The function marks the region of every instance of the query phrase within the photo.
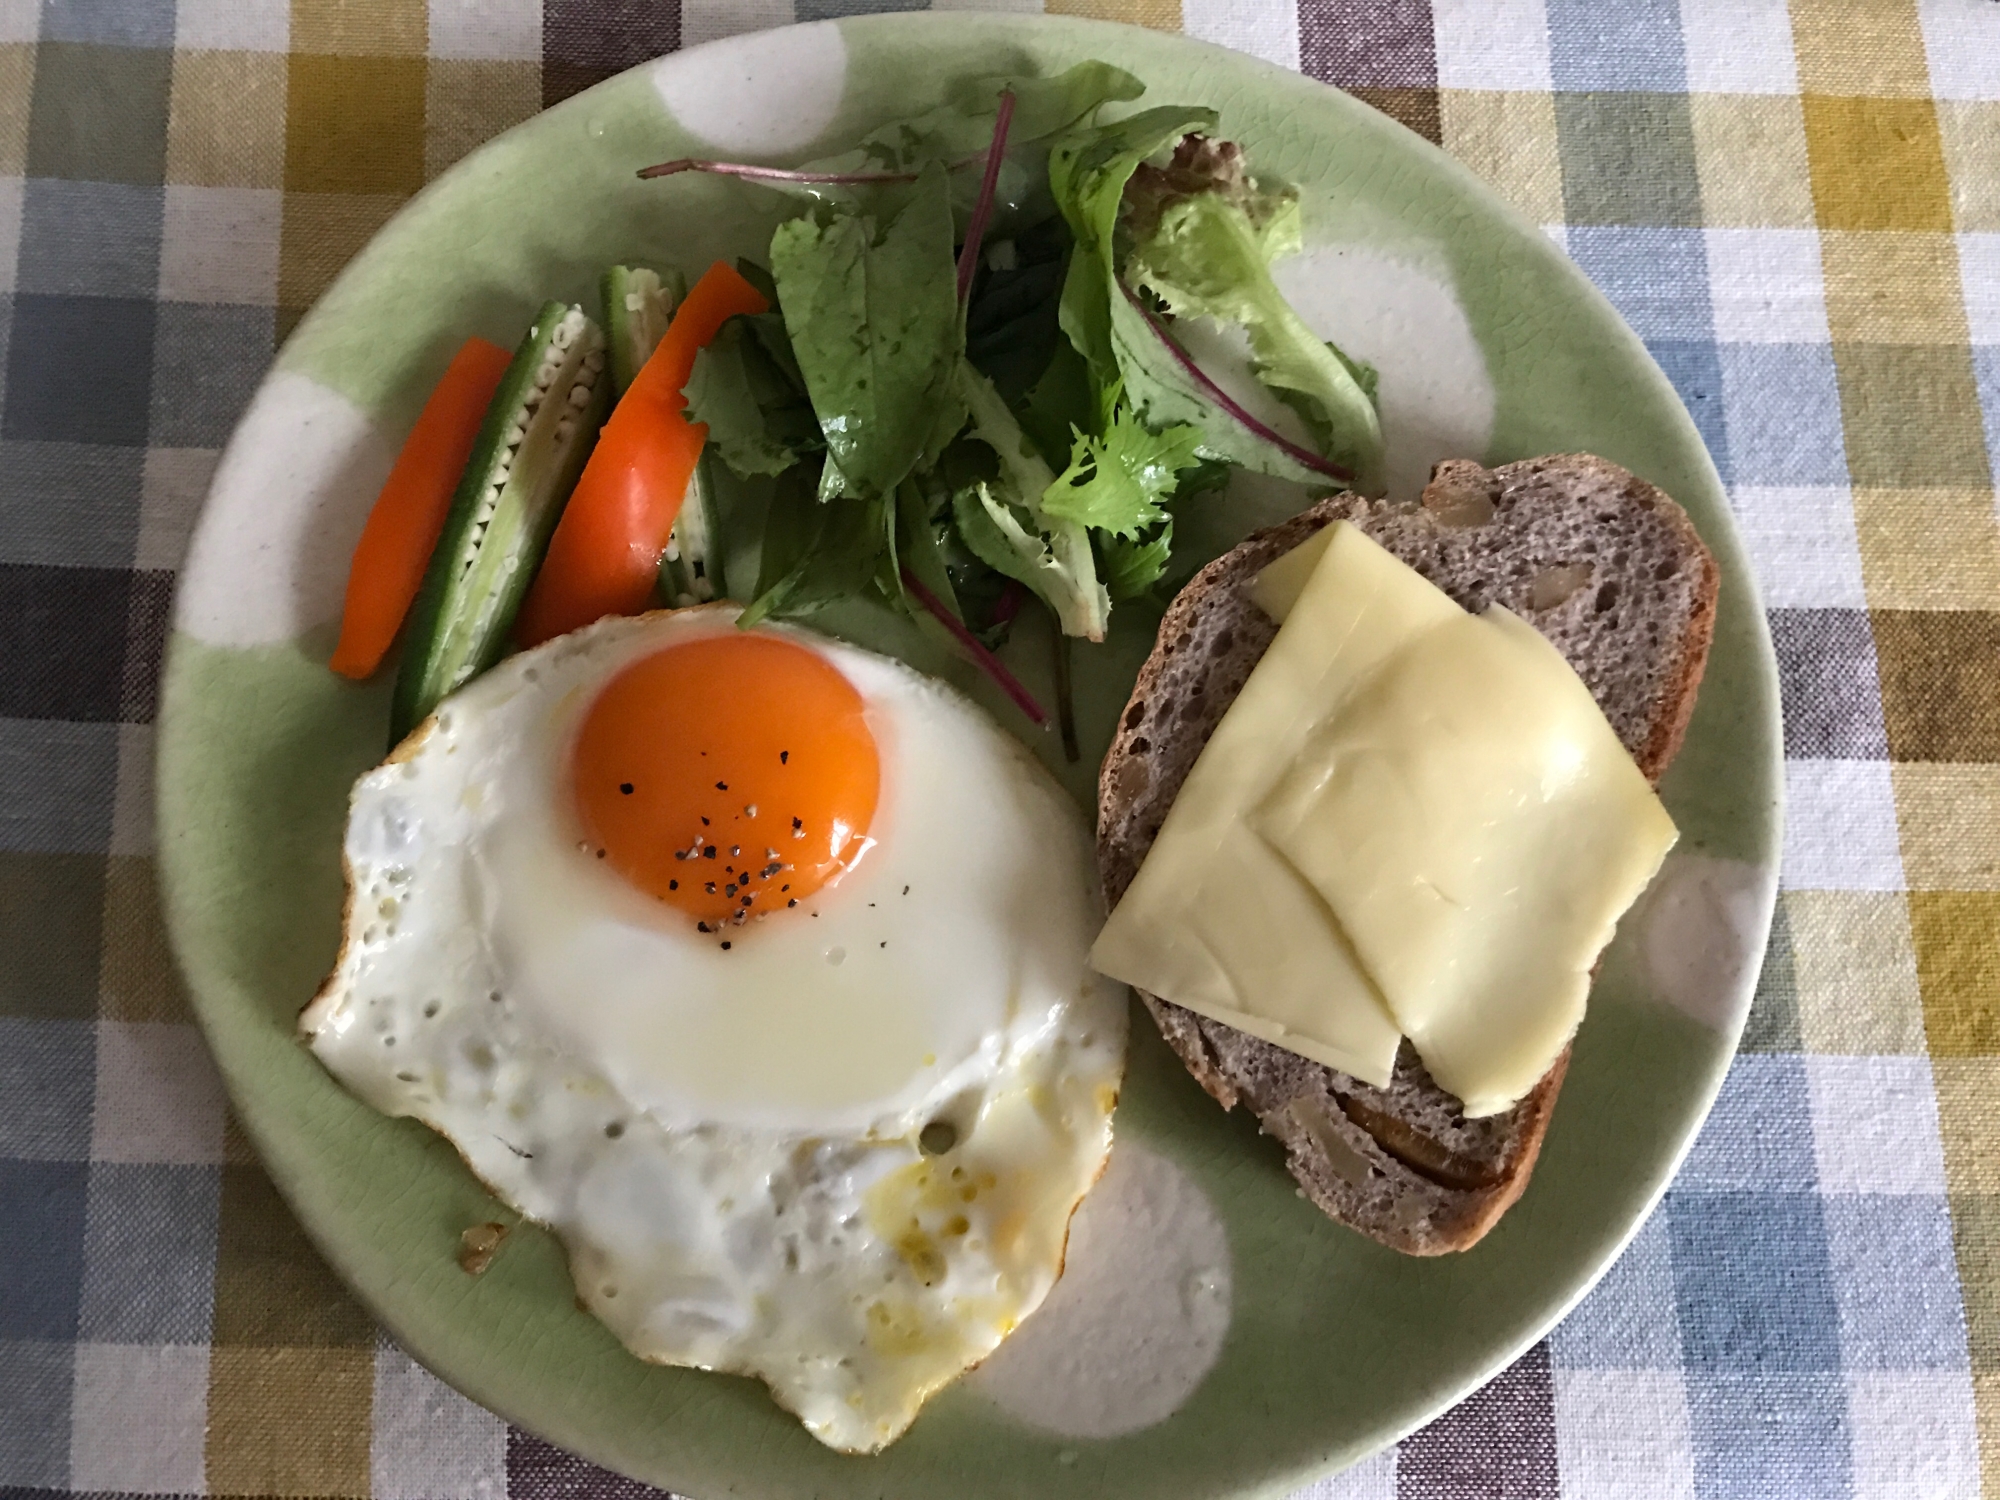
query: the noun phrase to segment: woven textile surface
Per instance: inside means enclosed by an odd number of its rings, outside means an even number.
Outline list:
[[[1344,86],[1461,158],[1556,239],[1622,311],[1677,387],[1726,481],[1770,613],[1785,693],[1788,816],[1777,921],[1742,1053],[1683,1174],[1614,1271],[1544,1345],[1426,1432],[1302,1496],[1398,1500],[2000,1496],[2000,876],[2000,2],[1981,0],[1062,0],[1048,7],[1187,32]],[[387,1341],[319,1263],[235,1130],[163,944],[150,855],[154,695],[176,568],[221,446],[283,336],[366,239],[419,187],[491,135],[630,63],[727,34],[899,5],[875,0],[0,0],[0,1497],[78,1493],[369,1496],[393,1499],[649,1495],[509,1427],[433,1380]]]

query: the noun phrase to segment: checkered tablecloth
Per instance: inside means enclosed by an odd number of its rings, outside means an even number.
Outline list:
[[[1461,157],[1553,235],[1623,311],[1678,387],[1721,469],[1758,570],[1783,670],[1789,810],[1779,916],[1743,1053],[1679,1182],[1610,1277],[1546,1344],[1436,1425],[1311,1496],[1589,1499],[2000,1496],[2000,510],[2000,2],[1981,0],[1060,0],[1060,6],[1225,42],[1350,89]],[[219,448],[279,341],[349,255],[417,188],[491,134],[628,63],[680,46],[786,21],[897,7],[891,0],[0,0],[0,1359],[0,1497],[83,1492],[408,1498],[639,1495],[442,1388],[388,1343],[320,1265],[236,1133],[164,948],[154,891],[149,798],[155,683],[175,570]]]

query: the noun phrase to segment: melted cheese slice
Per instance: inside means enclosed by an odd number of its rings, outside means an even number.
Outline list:
[[[1091,957],[1101,971],[1376,1084],[1386,1083],[1401,1036],[1407,1033],[1434,1078],[1477,1116],[1508,1108],[1548,1070],[1581,1019],[1592,967],[1620,916],[1649,881],[1676,836],[1672,823],[1573,669],[1533,628],[1498,607],[1475,618],[1352,526],[1339,522],[1271,566],[1252,589],[1256,603],[1283,624],[1198,760],[1131,887],[1101,934]]]

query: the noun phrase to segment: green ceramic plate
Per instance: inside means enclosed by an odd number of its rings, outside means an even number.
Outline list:
[[[509,132],[445,175],[376,236],[292,337],[226,451],[183,576],[160,719],[159,835],[173,940],[237,1109],[275,1180],[328,1260],[412,1354],[478,1401],[594,1461],[707,1500],[722,1497],[1274,1496],[1390,1442],[1476,1387],[1546,1331],[1605,1269],[1657,1199],[1705,1114],[1735,1047],[1770,918],[1776,867],[1779,742],[1771,650],[1717,476],[1672,389],[1613,311],[1544,237],[1418,137],[1338,92],[1228,51],[1137,30],[1044,17],[896,14],[761,33],[683,53],[625,74]],[[1287,289],[1329,337],[1379,366],[1393,490],[1410,493],[1434,458],[1594,450],[1657,482],[1687,506],[1720,560],[1725,581],[1713,657],[1685,750],[1662,790],[1683,841],[1606,961],[1532,1188],[1473,1253],[1431,1261],[1404,1259],[1331,1224],[1305,1203],[1252,1123],[1217,1111],[1138,1018],[1112,1174],[1080,1218],[1071,1277],[986,1370],[939,1397],[905,1438],[878,1458],[841,1458],[816,1444],[750,1381],[642,1365],[574,1305],[558,1244],[524,1229],[478,1281],[454,1264],[458,1233],[496,1208],[440,1138],[352,1100],[293,1039],[293,1019],[335,953],[340,896],[337,850],[347,788],[383,747],[386,690],[343,684],[322,666],[359,522],[427,388],[469,333],[511,344],[543,297],[589,298],[600,267],[622,259],[699,270],[714,257],[761,251],[782,205],[754,188],[707,178],[640,184],[634,167],[685,153],[794,160],[835,150],[881,119],[927,107],[954,77],[1004,70],[1051,71],[1095,56],[1141,74],[1152,102],[1207,102],[1260,166],[1303,186],[1310,247],[1286,269]],[[1127,609],[1112,642],[1089,657],[1080,693],[1086,764],[1063,772],[1081,797],[1155,622]],[[1184,527],[1186,545],[1212,553],[1298,499],[1246,487]],[[859,617],[836,624],[950,674],[921,644]],[[1027,1357],[1073,1351],[1068,1387]],[[1135,1232],[1119,1197],[1152,1204],[1156,1222]],[[1022,642],[1021,669],[1037,677],[1046,646]]]

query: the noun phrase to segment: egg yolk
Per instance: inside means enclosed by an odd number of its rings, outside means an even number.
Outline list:
[[[571,763],[575,792],[589,847],[634,885],[698,919],[706,931],[798,905],[860,858],[879,794],[879,759],[860,693],[825,657],[780,636],[741,631],[670,646],[626,667],[603,688],[583,720]]]

